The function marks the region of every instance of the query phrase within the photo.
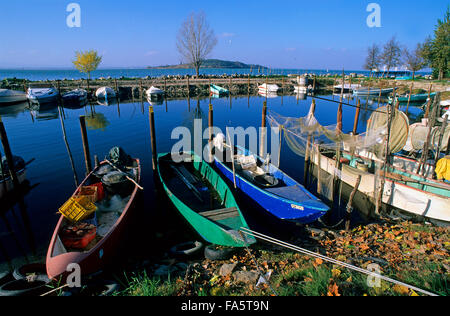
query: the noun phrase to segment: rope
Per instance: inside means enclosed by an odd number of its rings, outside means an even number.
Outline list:
[[[413,290],[429,296],[438,296],[438,295],[405,283],[395,280],[359,267],[343,262],[334,259],[311,251],[276,239],[272,237],[251,230],[243,227],[240,230],[244,233],[253,237],[258,238],[282,247],[296,251],[303,254],[312,256],[334,264],[342,266],[347,268],[370,276],[379,278],[385,281],[399,285],[404,286]]]
[[[311,94],[307,94],[311,97],[315,99],[319,99],[321,100],[328,101],[336,103],[342,103],[340,104],[350,106],[356,108],[357,108],[357,105],[353,105],[349,103],[347,103],[340,101],[330,99],[326,98],[319,97]],[[386,114],[386,112],[380,111],[376,109],[372,109],[368,108],[365,110],[369,111],[382,113]]]

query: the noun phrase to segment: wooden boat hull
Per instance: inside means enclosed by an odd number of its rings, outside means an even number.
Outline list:
[[[218,96],[221,96],[228,95],[229,91],[228,90],[218,86],[214,85],[210,85],[210,90],[211,94]]]
[[[368,90],[354,90],[353,93],[354,95],[361,96],[376,96],[380,94],[380,89],[376,89],[370,90],[366,89]],[[388,89],[381,89],[381,95],[386,95],[394,91],[392,90],[394,89],[390,88]]]
[[[25,92],[12,90],[2,89],[0,89],[0,106],[6,105],[10,105],[27,101],[27,96]]]
[[[405,103],[409,101],[408,100],[411,102],[426,102],[428,99],[428,94],[418,94],[414,95],[411,95],[411,99],[407,96],[402,96],[396,97],[397,102]],[[431,99],[433,97],[437,94],[435,93],[431,93],[430,96]],[[389,99],[389,102],[392,102],[393,98],[391,96]]]
[[[382,202],[387,205],[408,213],[424,217],[445,223],[450,224],[450,200],[446,197],[421,190],[387,178],[382,197]],[[357,176],[361,174],[361,182],[359,186],[358,191],[368,197],[372,202],[375,201],[375,191],[376,183],[374,174],[343,164],[340,172],[342,181],[352,187],[356,186]],[[320,153],[316,145],[314,147],[314,152],[312,163],[319,167],[321,171],[331,175],[335,173],[336,161]]]
[[[195,168],[217,189],[218,193],[226,197],[227,208],[235,207],[239,213],[239,223],[231,230],[204,216],[189,206],[190,201],[185,201],[170,189],[166,182],[166,179],[162,171],[161,162],[163,159],[169,157],[170,153],[158,154],[158,173],[160,180],[167,195],[179,212],[199,234],[205,241],[218,245],[232,247],[244,247],[255,242],[255,239],[247,236],[239,235],[238,230],[242,227],[249,228],[238,206],[230,189],[222,178],[204,161],[197,157],[199,162],[194,162]],[[185,153],[192,155],[194,153]]]
[[[304,187],[277,168],[271,164],[270,170],[277,178],[281,179],[288,184],[294,194],[305,196],[305,201],[294,200],[263,189],[257,186],[238,174],[236,174],[236,184],[237,188],[252,200],[253,200],[268,212],[277,218],[283,220],[287,220],[302,224],[312,223],[324,215],[330,208],[310,193]],[[234,179],[233,171],[215,156],[214,161],[215,165],[225,177],[233,183]],[[252,154],[245,149],[239,149],[246,154]]]
[[[0,180],[0,199],[2,199],[8,192],[12,191],[14,187],[12,179],[8,177],[4,180]],[[20,185],[22,183],[26,180],[26,168],[25,168],[16,172],[17,177]]]
[[[136,211],[138,200],[138,196],[140,192],[137,186],[135,186],[130,198],[121,215],[117,221],[106,235],[90,250],[86,252],[66,252],[61,254],[55,255],[63,246],[59,236],[59,232],[62,228],[64,217],[61,216],[52,237],[46,258],[46,264],[47,274],[50,279],[56,279],[67,276],[68,273],[73,272],[73,270],[69,269],[71,264],[77,264],[80,268],[81,275],[89,275],[99,271],[108,265],[118,254],[118,247],[123,239],[126,231],[132,219],[133,215]],[[137,183],[139,183],[141,170],[139,160],[135,159],[138,166],[137,177]],[[91,174],[97,170],[96,168],[80,185],[77,190],[81,188],[87,180]],[[100,166],[107,164],[106,162],[102,162]]]

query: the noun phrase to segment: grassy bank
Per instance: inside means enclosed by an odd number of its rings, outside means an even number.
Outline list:
[[[222,261],[199,260],[190,262],[185,270],[169,269],[167,275],[155,275],[154,269],[150,268],[128,274],[124,279],[125,289],[116,295],[146,296],[254,296],[276,295],[335,296],[415,296],[421,294],[402,286],[392,284],[382,281],[380,287],[368,287],[366,275],[307,256],[268,244],[259,243],[248,252],[243,250],[228,260]],[[340,231],[336,232],[332,231],[312,232],[309,240],[291,240],[290,242],[313,251],[319,252],[332,258],[364,268],[371,268],[370,264],[378,264],[380,271],[383,275],[415,286],[439,295],[450,295],[450,286],[449,233],[448,229],[404,222],[399,224],[386,222],[382,224],[374,224],[358,227],[348,232]],[[270,273],[269,284],[256,285],[259,275],[255,273],[259,269],[267,277]],[[176,260],[171,265],[176,265]]]

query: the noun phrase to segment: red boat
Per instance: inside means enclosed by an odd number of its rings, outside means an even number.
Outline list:
[[[89,224],[92,228],[94,222],[96,236],[93,240],[91,235],[87,236],[89,243],[84,249],[68,248],[75,243],[67,243],[64,239],[68,231],[79,224],[72,223],[62,215],[58,222],[52,237],[48,250],[46,260],[46,266],[47,274],[50,279],[60,279],[74,271],[72,270],[66,271],[69,265],[75,263],[80,266],[81,275],[88,275],[96,272],[102,269],[117,256],[117,250],[119,245],[124,237],[124,233],[137,206],[139,190],[143,188],[139,186],[141,170],[139,159],[130,159],[130,165],[120,169],[125,172],[127,178],[122,184],[105,187],[105,196],[102,202],[98,203],[98,208]],[[98,184],[99,179],[99,172],[108,168],[107,166],[118,170],[107,161],[103,161],[95,170],[90,173],[80,185],[72,196],[74,199],[83,187]],[[110,205],[121,206],[116,211],[106,210],[106,204]],[[92,234],[93,230],[91,229],[88,234]],[[126,188],[125,196],[122,194]],[[120,191],[120,195],[115,193]],[[114,218],[111,214],[115,214]],[[83,245],[85,243],[77,243]]]

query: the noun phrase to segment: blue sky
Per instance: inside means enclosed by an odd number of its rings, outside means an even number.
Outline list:
[[[96,49],[103,57],[102,68],[115,67],[141,67],[180,63],[180,58],[176,49],[176,35],[183,20],[193,11],[203,10],[218,39],[218,44],[210,57],[260,64],[275,68],[338,69],[362,70],[367,48],[372,43],[383,44],[394,35],[405,46],[412,47],[432,34],[438,18],[442,18],[449,3],[447,0],[420,1],[416,0],[317,0],[313,1],[297,0],[272,1],[262,0],[192,1],[110,0],[40,0],[8,1],[2,0],[0,6],[0,28],[2,35],[0,46],[0,68],[23,68],[72,67],[71,61],[76,50]],[[66,8],[73,1],[81,6],[81,28],[69,28],[66,24],[67,15]],[[369,28],[365,22],[369,14],[366,10],[368,3],[377,2],[381,8],[381,27]]]

